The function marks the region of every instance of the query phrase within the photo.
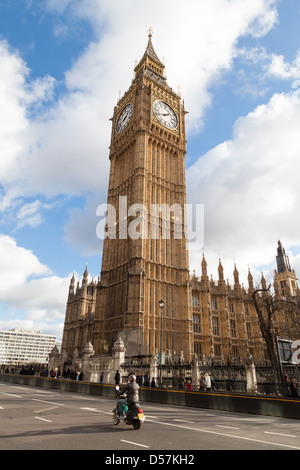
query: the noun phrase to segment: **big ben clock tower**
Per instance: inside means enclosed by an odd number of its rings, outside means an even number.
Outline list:
[[[110,152],[110,172],[107,205],[114,208],[115,218],[109,226],[103,246],[101,275],[96,304],[94,338],[94,346],[96,354],[105,354],[110,352],[116,339],[121,336],[126,348],[126,356],[144,355],[153,357],[159,350],[183,353],[186,360],[191,360],[193,343],[191,312],[188,291],[188,250],[185,229],[184,209],[186,201],[185,164],[186,145],[185,128],[185,111],[180,97],[167,84],[164,65],[154,52],[151,29],[146,51],[134,70],[135,76],[129,89],[117,104],[113,113]],[[164,299],[164,307],[160,309],[159,302]]]

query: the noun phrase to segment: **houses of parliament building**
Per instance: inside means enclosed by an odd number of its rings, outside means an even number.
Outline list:
[[[186,146],[185,118],[186,112],[181,98],[167,83],[164,64],[159,59],[154,49],[150,31],[146,51],[134,70],[135,74],[130,87],[114,108],[109,158],[110,170],[107,203],[115,209],[116,218],[113,225],[107,225],[103,246],[101,273],[98,279],[89,282],[86,268],[81,282],[75,285],[75,276],[71,279],[68,296],[62,343],[62,352],[67,360],[72,358],[75,349],[80,356],[87,342],[92,344],[96,355],[110,355],[116,339],[121,338],[126,348],[126,357],[143,357],[147,360],[162,351],[169,355],[181,354],[187,362],[196,354],[200,360],[207,357],[223,360],[245,359],[249,354],[257,361],[265,361],[265,347],[262,339],[252,295],[254,290],[253,279],[249,270],[247,288],[240,284],[238,269],[234,267],[234,283],[231,287],[225,279],[221,260],[218,267],[218,280],[211,280],[207,273],[207,264],[204,255],[201,266],[201,275],[190,274],[188,260],[188,244],[184,228],[184,218],[178,225],[172,213],[164,214],[163,211],[153,214],[153,205],[182,208],[186,203],[185,162]],[[277,266],[274,281],[274,288],[276,296],[292,296],[298,293],[297,279],[282,245],[278,241]],[[139,236],[128,236],[128,225],[137,220],[142,228]],[[164,226],[168,227],[168,237],[152,236],[153,225],[160,236]],[[285,328],[287,321],[282,314],[277,320],[279,330]],[[128,217],[123,219],[123,203]],[[266,287],[266,281],[262,275],[261,285]],[[129,212],[134,205],[136,212]],[[111,230],[115,236],[109,236]]]

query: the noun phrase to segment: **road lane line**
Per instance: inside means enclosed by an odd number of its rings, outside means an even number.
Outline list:
[[[201,432],[209,434],[213,434],[221,436],[228,438],[231,438],[243,440],[260,443],[278,447],[282,447],[300,450],[300,447],[289,445],[287,444],[275,443],[268,441],[241,436],[238,435],[228,434],[223,433],[210,430],[200,429],[195,428],[181,425],[158,421],[152,420],[154,421],[148,420],[148,422],[152,422],[157,425],[158,424],[164,425],[167,426],[176,427],[196,432]]]
[[[296,438],[298,436],[294,435],[286,434],[273,432],[265,431],[264,432],[265,434],[269,434],[281,436],[290,437]]]
[[[4,392],[0,392],[0,393],[4,395],[18,398],[22,398],[23,397],[18,395],[6,393]]]
[[[33,410],[34,413],[39,413],[48,411],[53,410],[59,408],[59,406],[57,405],[55,406],[54,406],[46,408],[39,410]]]
[[[112,413],[113,412],[108,412],[100,410],[98,410],[94,408],[83,407],[85,408],[81,408],[79,409],[84,410],[96,412],[100,413],[107,414],[111,415]]]
[[[35,417],[36,419],[51,423],[52,421],[39,417]]]
[[[150,448],[150,446],[144,445],[138,443],[125,440],[121,439],[120,441],[126,443],[139,446],[146,448]]]
[[[174,421],[179,422],[191,424],[195,424],[195,422],[185,420],[175,419],[174,420]]]
[[[221,425],[215,425],[215,427],[218,427],[230,429],[234,429],[238,430],[241,428],[236,427]]]
[[[66,406],[63,404],[61,404],[48,401],[37,399],[31,399],[34,401],[43,402],[41,403],[46,403],[59,406]]]

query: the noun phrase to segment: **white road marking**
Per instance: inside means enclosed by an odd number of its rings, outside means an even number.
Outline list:
[[[220,425],[215,425],[215,427],[219,427],[223,428],[234,429],[239,430],[240,428],[230,426]]]
[[[59,406],[64,406],[64,404],[61,404],[48,401],[37,399],[31,399],[34,401],[43,402],[41,403],[46,403]]]
[[[59,408],[59,405],[55,405],[57,406],[54,406],[46,408],[39,410],[33,410],[34,413],[37,413],[44,412]]]
[[[51,423],[52,421],[39,417],[35,417],[36,419]]]
[[[125,440],[121,439],[120,441],[126,443],[139,446],[146,448],[150,448],[149,446],[140,444],[138,443]]]
[[[185,420],[175,419],[174,420],[174,421],[179,422],[191,424],[195,424],[195,422]]]
[[[23,397],[18,395],[6,393],[4,392],[0,392],[0,393],[4,395],[18,398],[22,398]]]
[[[271,419],[264,419],[263,417],[259,418],[252,418],[240,417],[224,416],[220,416],[224,419],[236,420],[241,421],[246,421],[262,423],[272,423],[275,421]]]
[[[83,407],[85,408],[81,408],[79,409],[84,410],[96,412],[100,413],[107,414],[111,415],[112,413],[113,412],[108,412],[100,410],[98,410],[94,408]]]
[[[266,434],[270,434],[275,435],[288,437],[292,437],[296,438],[298,436],[294,435],[286,434],[273,432],[265,431],[263,432]]]
[[[194,428],[177,424],[167,423],[168,422],[153,421],[153,423],[176,427],[183,429],[190,430],[196,432],[200,432],[222,436],[227,438],[231,438],[249,441],[254,442],[258,442],[260,443],[278,447],[282,447],[295,449],[300,450],[300,447],[290,445],[286,444],[276,443],[268,441],[241,436],[237,435],[229,434],[223,434],[223,433],[210,430]],[[152,420],[148,420],[149,423]]]

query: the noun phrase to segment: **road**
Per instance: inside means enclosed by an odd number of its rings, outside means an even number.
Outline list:
[[[149,403],[142,403],[146,419],[140,430],[135,430],[130,426],[121,423],[115,427],[112,422],[112,410],[115,405],[115,399],[50,390],[5,383],[0,383],[0,450],[82,450],[133,451],[160,451],[163,456],[173,450],[186,455],[188,451],[215,450],[300,450],[300,428],[298,420],[201,409],[188,408]]]

